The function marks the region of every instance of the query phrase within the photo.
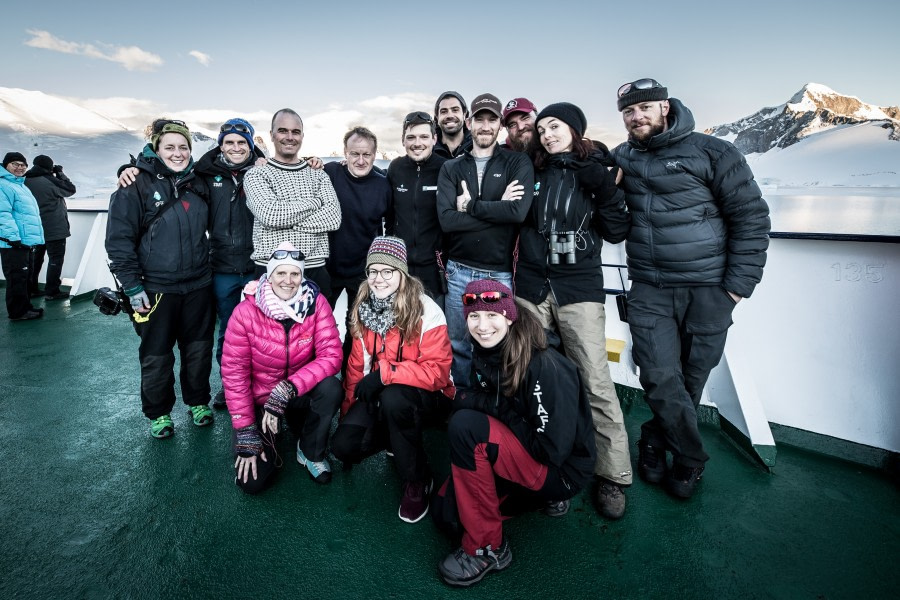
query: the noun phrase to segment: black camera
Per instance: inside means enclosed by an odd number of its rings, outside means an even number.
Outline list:
[[[115,315],[124,311],[127,315],[131,312],[129,298],[121,291],[113,290],[108,287],[102,287],[96,291],[93,298],[93,302],[99,309],[102,314],[109,315]]]
[[[575,231],[561,232],[554,232],[549,233],[549,263],[553,265],[560,264],[561,260],[565,264],[575,264],[576,258]]]

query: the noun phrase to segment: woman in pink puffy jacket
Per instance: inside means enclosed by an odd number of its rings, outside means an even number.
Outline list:
[[[304,255],[288,242],[283,242],[274,251],[268,263],[266,275],[248,284],[244,290],[245,299],[234,310],[226,331],[221,370],[227,404],[234,427],[236,484],[247,493],[257,493],[266,487],[282,463],[276,447],[276,436],[282,429],[282,415],[297,439],[297,460],[317,483],[328,483],[331,479],[331,469],[326,457],[329,428],[342,399],[342,386],[336,377],[342,362],[341,340],[330,306],[313,281],[303,278]]]

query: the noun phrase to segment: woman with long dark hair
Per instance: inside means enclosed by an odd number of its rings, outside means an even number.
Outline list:
[[[406,246],[401,238],[380,235],[371,243],[366,262],[366,282],[360,288],[350,310],[349,325],[352,343],[344,381],[345,397],[341,410],[342,418],[332,440],[332,453],[349,466],[385,449],[391,451],[403,484],[398,515],[405,522],[416,523],[428,512],[432,477],[423,445],[422,428],[428,423],[445,418],[455,391],[449,375],[452,355],[444,314],[433,300],[425,294],[421,280],[408,274]]]
[[[536,131],[540,141],[534,156],[536,191],[529,214],[521,229],[519,262],[515,281],[518,300],[536,315],[544,327],[559,333],[565,355],[580,368],[592,409],[597,457],[594,472],[597,478],[595,500],[601,514],[614,520],[624,515],[626,501],[623,487],[632,484],[632,472],[627,435],[619,402],[609,371],[605,340],[605,299],[601,253],[603,241],[617,243],[623,241],[630,229],[630,217],[625,207],[623,194],[617,190],[610,155],[604,145],[585,138],[586,118],[578,107],[569,103],[556,103],[546,107],[538,114]]]
[[[578,493],[590,479],[595,457],[590,410],[576,366],[547,345],[546,335],[538,319],[528,310],[519,310],[510,289],[493,279],[470,282],[462,298],[468,331],[474,341],[471,386],[456,399],[448,428],[452,475],[435,497],[435,521],[443,529],[461,535],[461,546],[438,564],[440,576],[450,585],[469,586],[481,580],[488,571],[505,569],[512,560],[509,542],[502,532],[503,516],[526,509],[538,509],[550,502],[566,501]]]

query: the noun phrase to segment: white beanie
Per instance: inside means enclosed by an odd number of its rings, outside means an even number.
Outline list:
[[[273,252],[273,254],[267,264],[267,278],[268,280],[279,265],[290,265],[295,266],[300,269],[302,275],[305,269],[305,256],[290,242],[286,241],[279,244]],[[275,253],[280,254],[280,251],[286,251],[286,256],[283,258],[275,258]],[[299,258],[295,259],[289,254],[292,252],[298,253]]]

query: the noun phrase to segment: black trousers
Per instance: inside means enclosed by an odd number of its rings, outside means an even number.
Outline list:
[[[28,288],[29,272],[32,250],[29,246],[22,248],[0,248],[0,261],[6,282],[6,305],[9,318],[18,318],[34,308],[30,301]]]
[[[429,392],[413,386],[395,384],[385,387],[380,396],[380,406],[372,411],[366,402],[356,402],[342,419],[332,439],[332,454],[344,463],[355,464],[387,448],[391,449],[398,472],[404,481],[422,482],[431,476],[423,443],[423,428],[430,424],[436,424],[445,420],[449,410],[449,400],[440,392]]]
[[[29,293],[33,293],[39,291],[38,277],[43,265],[45,254],[49,257],[44,290],[47,295],[55,295],[60,293],[61,275],[65,256],[66,244],[66,239],[49,241],[44,245],[34,246],[33,263],[30,270]]]
[[[185,294],[166,293],[157,294],[151,290],[146,290],[153,309],[146,323],[132,323],[140,338],[139,355],[141,366],[141,391],[142,409],[145,416],[151,420],[170,413],[176,402],[174,370],[175,360],[173,349],[177,342],[181,362],[179,375],[183,402],[189,406],[209,404],[210,398],[210,387],[209,380],[211,369],[215,312],[211,286],[207,286]]]
[[[304,454],[308,459],[317,462],[325,458],[327,447],[327,440],[332,420],[338,409],[343,396],[343,391],[339,380],[332,376],[325,379],[313,388],[309,393],[291,400],[285,411],[285,419],[289,428],[297,439]],[[267,460],[257,459],[257,479],[248,478],[247,483],[237,478],[237,469],[235,469],[235,484],[248,494],[257,494],[271,484],[279,468],[283,465],[284,461],[278,452],[277,446],[282,430],[277,436],[270,433],[262,433],[262,425],[263,407],[256,406],[256,423],[263,441],[263,447]]]
[[[328,301],[333,309],[342,292],[346,289],[348,297],[348,310],[351,308],[360,287],[365,281],[363,275],[348,277],[342,277],[330,272],[330,287],[331,291],[328,297]]]
[[[674,462],[689,467],[701,466],[708,460],[698,428],[696,410],[710,373],[722,357],[735,303],[722,286],[706,286],[659,288],[635,281],[628,294],[628,321],[632,336],[634,362],[640,369],[640,380],[648,403],[655,416],[643,425],[641,439],[650,445],[672,451]]]

